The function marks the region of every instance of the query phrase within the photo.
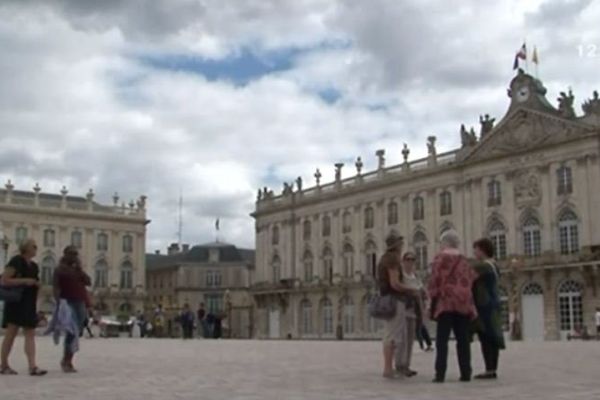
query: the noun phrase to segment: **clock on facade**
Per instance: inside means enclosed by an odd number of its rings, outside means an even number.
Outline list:
[[[521,102],[525,102],[529,98],[530,92],[529,87],[527,86],[523,86],[519,88],[518,87],[516,94],[516,101]]]

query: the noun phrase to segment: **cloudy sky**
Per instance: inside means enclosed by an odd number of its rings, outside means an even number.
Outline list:
[[[332,179],[334,162],[350,163],[360,154],[369,170],[375,166],[375,150],[386,148],[388,163],[399,163],[403,141],[410,145],[412,159],[426,154],[425,137],[437,134],[440,152],[459,145],[459,124],[477,125],[478,115],[486,112],[500,119],[507,107],[506,87],[513,75],[512,64],[514,54],[525,38],[530,49],[536,44],[541,58],[539,74],[549,90],[549,98],[554,104],[559,91],[572,86],[578,107],[600,84],[600,0],[500,0],[496,2],[428,0],[103,0],[1,0],[0,9],[0,180],[12,179],[18,189],[30,189],[38,181],[45,191],[58,192],[64,183],[72,194],[83,194],[92,186],[99,201],[108,203],[115,190],[126,200],[147,194],[150,218],[148,250],[159,249],[176,240],[179,191],[184,197],[184,242],[199,243],[214,239],[214,218],[221,217],[222,239],[249,247],[254,246],[253,211],[257,187],[268,186],[280,192],[284,180],[291,181],[300,175],[311,186],[315,167],[320,167],[326,180]],[[347,167],[343,176],[349,176],[355,168]]]

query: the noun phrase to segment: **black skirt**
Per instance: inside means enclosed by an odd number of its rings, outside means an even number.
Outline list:
[[[38,287],[25,287],[21,300],[22,301],[5,303],[4,308],[2,327],[5,328],[10,324],[29,329],[37,327],[37,305]],[[22,256],[14,256],[7,265],[15,269],[17,278],[31,278],[39,280],[39,270],[37,265],[33,262],[28,263]]]

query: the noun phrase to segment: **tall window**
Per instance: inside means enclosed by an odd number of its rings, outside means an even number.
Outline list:
[[[300,305],[300,312],[301,318],[300,325],[302,334],[305,335],[312,334],[312,304],[308,299],[304,299]]]
[[[49,228],[44,230],[43,235],[44,246],[47,247],[54,247],[56,243],[55,242],[55,231]]]
[[[566,332],[573,332],[575,329],[583,326],[583,311],[582,298],[583,286],[579,283],[572,280],[564,281],[560,286],[558,295],[559,300],[560,330]]]
[[[130,261],[126,261],[121,265],[120,278],[120,285],[121,289],[133,289],[133,267]]]
[[[398,205],[395,201],[391,201],[388,205],[387,210],[387,219],[388,225],[394,225],[398,223]]]
[[[488,183],[488,206],[490,207],[502,205],[501,204],[502,199],[501,194],[501,186],[500,182],[494,179]]]
[[[104,260],[99,260],[96,264],[94,268],[94,288],[108,288],[108,266]]]
[[[311,282],[313,279],[313,258],[312,254],[308,251],[304,254],[303,260],[304,268],[304,278],[305,282]]]
[[[354,333],[354,323],[355,319],[354,312],[354,304],[351,297],[347,296],[342,299],[342,311],[343,319],[342,324],[343,332],[346,334],[350,334]]]
[[[305,241],[309,241],[311,238],[311,222],[307,220],[303,222],[303,238]]]
[[[572,172],[571,168],[563,164],[557,171],[557,194],[562,195],[569,194],[573,192],[572,176]]]
[[[352,277],[354,273],[354,252],[353,247],[349,244],[345,244],[343,250],[343,272],[345,277]]]
[[[97,250],[100,251],[108,251],[108,235],[104,233],[100,233],[97,237]]]
[[[574,212],[570,210],[566,210],[561,215],[559,219],[559,238],[561,254],[568,254],[577,253],[579,250],[578,219]]]
[[[331,218],[328,216],[324,216],[322,220],[322,236],[325,237],[329,237],[331,234]]]
[[[328,298],[324,298],[322,302],[322,310],[323,326],[322,330],[323,334],[333,334],[334,331],[333,326],[333,307],[331,302]]]
[[[375,244],[370,240],[366,245],[365,249],[366,261],[366,274],[372,276],[373,278],[377,278],[377,257],[376,248]]]
[[[207,308],[207,313],[217,314],[223,311],[223,294],[204,294],[204,301]]]
[[[499,220],[495,220],[490,224],[489,231],[489,237],[492,242],[494,246],[494,253],[496,258],[500,260],[506,259],[507,254],[506,239],[506,231],[504,226]]]
[[[333,255],[330,249],[326,248],[323,252],[323,275],[324,280],[330,284],[332,284],[333,278]]]
[[[427,250],[428,244],[426,235],[423,232],[419,231],[414,234],[413,240],[413,245],[416,257],[416,267],[422,271],[426,269],[428,264],[428,252]]]
[[[415,221],[424,219],[424,201],[422,197],[418,196],[413,199],[413,218]]]
[[[343,233],[350,233],[352,230],[352,217],[350,212],[346,211],[343,215],[343,229],[342,227]]]
[[[16,244],[19,245],[25,240],[26,240],[28,235],[28,231],[26,227],[17,227],[16,230],[15,234]]]
[[[374,209],[371,207],[367,207],[364,212],[364,225],[365,229],[372,229],[374,226]]]
[[[440,215],[444,216],[452,214],[452,200],[451,193],[448,191],[443,191],[440,195]]]
[[[133,251],[133,238],[131,235],[127,234],[128,235],[123,236],[122,242],[122,248],[123,252],[128,253],[134,252]]]
[[[82,244],[83,238],[82,232],[78,231],[73,231],[71,234],[71,245],[76,247],[76,248],[80,249],[82,248]]]
[[[527,257],[539,257],[541,254],[541,231],[539,222],[535,216],[530,216],[523,222],[523,240],[524,252]]]
[[[42,285],[53,285],[53,277],[55,266],[55,262],[53,258],[48,256],[43,259],[41,265],[41,281]]]
[[[206,276],[206,286],[211,288],[220,287],[222,283],[222,275],[220,271],[207,271]]]
[[[275,256],[272,261],[272,282],[276,284],[280,283],[281,277],[281,262],[278,256]]]
[[[279,228],[278,226],[274,226],[272,229],[272,245],[278,245],[279,243],[280,238],[279,237]]]

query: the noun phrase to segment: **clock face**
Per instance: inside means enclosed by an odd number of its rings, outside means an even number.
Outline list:
[[[520,102],[524,102],[528,99],[530,94],[529,87],[525,86],[518,88],[516,94],[516,101]]]

